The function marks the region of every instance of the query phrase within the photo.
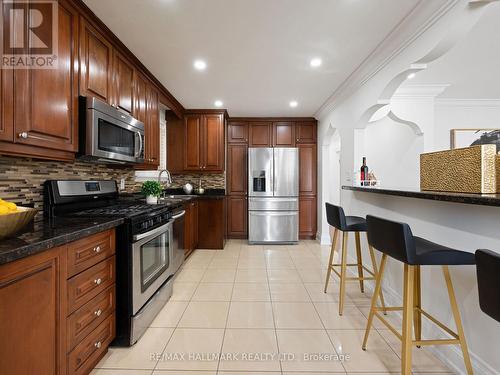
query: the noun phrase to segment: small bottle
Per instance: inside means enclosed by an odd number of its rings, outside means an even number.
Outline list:
[[[366,157],[363,157],[363,161],[362,165],[360,169],[361,175],[360,173],[361,186],[367,186],[368,184],[368,168],[366,164]]]

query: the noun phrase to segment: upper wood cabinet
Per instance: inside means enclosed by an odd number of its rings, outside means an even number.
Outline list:
[[[81,16],[80,21],[80,94],[86,96],[94,96],[112,105],[113,67],[113,48],[110,42]]]
[[[75,49],[78,44],[78,15],[73,7],[61,0],[58,4],[58,53],[56,69],[15,69],[14,74],[15,89],[14,104],[14,142],[19,144],[72,152],[76,151],[78,146],[77,131],[78,89],[76,56]]]
[[[2,69],[0,72],[0,140],[13,142],[14,138],[13,117],[13,70]]]
[[[299,144],[299,194],[302,196],[307,195],[312,196],[316,195],[316,181],[317,157],[316,152],[317,148],[315,144]]]
[[[147,88],[147,114],[145,126],[145,162],[156,167],[159,165],[160,152],[159,148],[160,134],[159,107],[159,96],[157,91],[153,86],[149,85]]]
[[[176,116],[171,110],[166,111],[167,129],[167,169],[172,173],[182,173],[184,170],[184,159],[185,147],[184,143],[185,129],[185,123],[183,119]]]
[[[185,133],[184,140],[185,144],[184,161],[184,168],[186,171],[221,172],[224,170],[224,115],[221,113],[211,113],[201,114],[197,113],[195,114],[189,114],[185,116]]]
[[[251,122],[249,126],[249,147],[272,147],[272,122]]]
[[[140,121],[146,124],[147,118],[147,95],[148,81],[146,77],[139,73],[137,73],[135,79],[135,92],[134,96],[135,102],[133,108],[133,116]]]
[[[306,121],[304,122],[296,122],[296,143],[316,143],[317,139],[317,121]]]
[[[292,122],[283,121],[281,122],[273,122],[273,147],[295,147],[296,143],[295,134],[295,124]]]
[[[133,113],[134,97],[134,82],[135,74],[133,65],[122,55],[115,50],[113,54],[113,79],[114,97],[112,105],[131,114]]]
[[[229,122],[228,127],[227,135],[228,139],[228,143],[248,143],[248,122]]]

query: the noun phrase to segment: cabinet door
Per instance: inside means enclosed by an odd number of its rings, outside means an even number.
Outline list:
[[[295,135],[295,124],[292,122],[274,122],[273,125],[273,147],[295,147],[296,142]]]
[[[299,144],[299,195],[316,195],[317,161],[316,148],[316,144]]]
[[[248,123],[246,122],[229,122],[228,127],[228,143],[248,143]]]
[[[65,345],[61,331],[65,326],[65,316],[61,296],[65,296],[60,288],[64,282],[61,277],[61,264],[60,249],[56,248],[0,267],[0,331],[3,338],[0,342],[0,374],[65,374]]]
[[[167,127],[167,169],[172,173],[182,173],[184,169],[184,158],[185,148],[184,144],[185,128],[185,123],[183,119],[178,117],[173,111],[166,111]]]
[[[316,197],[299,197],[299,237],[303,239],[314,239],[316,235],[317,220],[316,209]]]
[[[194,249],[198,248],[199,238],[199,205],[198,201],[194,201],[193,204],[193,233],[193,241],[192,245]]]
[[[249,128],[249,147],[272,147],[271,133],[272,135],[272,127],[270,122],[251,122]]]
[[[135,91],[134,98],[135,102],[134,107],[133,116],[140,121],[146,124],[147,120],[147,90],[148,82],[146,78],[141,74],[137,72],[135,79]]]
[[[185,161],[184,170],[200,170],[202,166],[201,154],[200,150],[201,140],[201,131],[202,127],[201,122],[202,118],[201,115],[185,115],[185,157],[184,163]]]
[[[313,121],[307,122],[298,122],[296,125],[296,139],[297,143],[316,143],[317,122]]]
[[[159,164],[159,150],[160,134],[159,111],[159,97],[158,93],[154,87],[148,85],[147,90],[147,122],[145,135],[146,139],[146,162],[156,168]]]
[[[13,70],[3,69],[0,72],[0,141],[5,141],[14,142],[13,112]]]
[[[203,131],[201,146],[203,150],[203,156],[202,160],[203,162],[202,169],[208,171],[222,171],[224,168],[224,130],[223,115],[219,114],[204,115],[202,127]]]
[[[112,46],[108,40],[90,25],[81,16],[80,21],[80,91],[81,95],[87,95],[96,97],[106,102],[111,104],[112,98],[112,57],[113,51]]]
[[[134,68],[130,62],[123,56],[116,51],[114,51],[113,66],[113,77],[114,99],[112,105],[125,111],[131,114],[133,113],[134,95]]]
[[[227,182],[228,194],[234,194],[245,195],[247,194],[248,178],[248,146],[244,144],[229,144],[227,150],[228,153],[227,158]]]
[[[227,219],[228,217],[227,226],[227,232],[229,238],[247,238],[248,233],[247,228],[248,213],[247,206],[247,197],[243,196],[230,196],[226,198],[228,203],[227,212]]]
[[[60,1],[58,5],[58,44],[57,69],[19,69],[14,71],[15,89],[15,99],[14,127],[16,135],[16,142],[28,145],[65,151],[76,151],[78,146],[77,137],[78,84],[77,80],[78,74],[75,60],[77,56],[76,50],[78,43],[78,15],[75,10],[65,2]]]

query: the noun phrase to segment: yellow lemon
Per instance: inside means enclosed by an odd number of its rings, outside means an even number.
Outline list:
[[[11,202],[7,202],[7,204],[5,206],[11,211],[15,211],[17,210],[17,206],[16,204]]]
[[[8,208],[6,206],[2,205],[0,205],[0,215],[4,215],[10,212]]]
[[[3,201],[5,200],[0,199],[0,205],[5,205],[9,202]]]

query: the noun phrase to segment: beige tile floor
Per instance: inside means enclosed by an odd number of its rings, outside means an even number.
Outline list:
[[[95,369],[93,375],[159,375],[178,374],[187,375],[244,374],[265,375],[278,374],[291,375],[376,373],[381,374],[398,373],[400,368],[399,341],[381,324],[375,324],[366,351],[362,351],[361,347],[371,295],[360,293],[358,283],[348,283],[344,316],[338,316],[338,280],[332,279],[327,295],[323,291],[329,248],[320,246],[316,241],[302,241],[296,246],[248,246],[245,241],[231,240],[222,251],[196,250],[186,262],[175,280],[173,296],[138,343],[131,348],[111,348]],[[413,374],[444,374],[452,372],[427,350],[414,348]],[[337,361],[339,355],[349,356],[349,360]],[[390,316],[390,320],[398,323],[397,316]],[[313,358],[322,353],[323,359]]]

